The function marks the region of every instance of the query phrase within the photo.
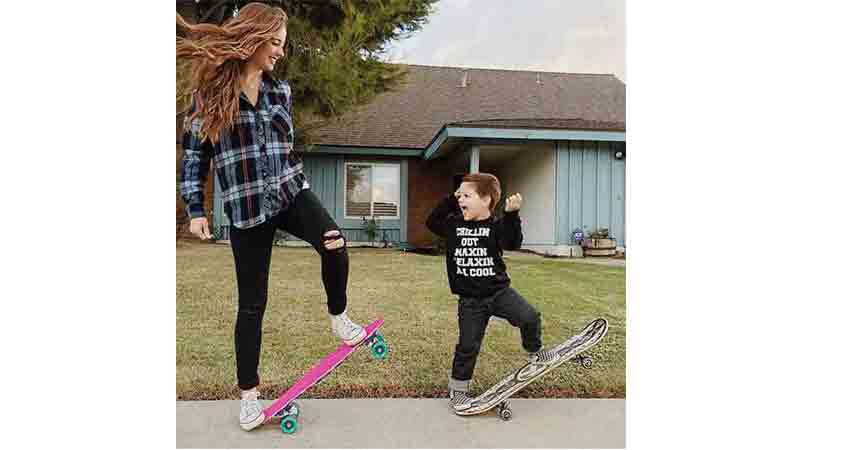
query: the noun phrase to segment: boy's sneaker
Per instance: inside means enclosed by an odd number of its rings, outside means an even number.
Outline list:
[[[242,391],[241,397],[240,420],[240,425],[243,430],[249,431],[263,423],[264,419],[263,408],[261,403],[258,398],[260,393],[254,388],[247,391]]]
[[[366,336],[366,332],[363,327],[354,323],[350,320],[345,312],[335,316],[331,315],[332,330],[346,345],[353,346],[359,344]]]
[[[547,350],[542,347],[537,352],[529,353],[528,360],[531,363],[540,363],[547,364],[557,360],[559,355],[553,351]]]
[[[449,394],[449,402],[452,408],[456,411],[462,411],[470,408],[471,406],[470,402],[475,398],[471,397],[467,391],[461,391],[450,389]]]

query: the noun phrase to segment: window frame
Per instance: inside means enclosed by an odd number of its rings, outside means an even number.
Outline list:
[[[365,216],[350,216],[348,213],[348,194],[347,190],[348,182],[348,166],[369,166],[370,168],[379,167],[394,167],[397,171],[397,183],[399,195],[399,201],[396,210],[396,216],[374,216],[374,206],[375,202],[374,195],[374,170],[370,170],[369,187],[370,185],[370,215],[364,217],[375,218],[379,220],[401,220],[402,168],[401,163],[397,162],[348,161],[344,161],[343,170],[343,217],[348,220],[360,220]]]

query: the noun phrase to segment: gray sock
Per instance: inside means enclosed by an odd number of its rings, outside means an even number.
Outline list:
[[[457,380],[450,377],[448,387],[450,391],[459,391],[470,392],[471,380]]]

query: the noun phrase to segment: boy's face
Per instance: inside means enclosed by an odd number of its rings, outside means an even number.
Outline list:
[[[488,196],[480,197],[476,190],[476,183],[467,182],[463,182],[455,193],[457,199],[465,220],[470,221],[485,219],[490,216],[490,211],[489,206],[491,198]]]

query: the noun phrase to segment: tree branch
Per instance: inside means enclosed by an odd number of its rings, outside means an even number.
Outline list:
[[[230,0],[220,0],[210,8],[200,20],[198,23],[206,23],[219,8],[222,8],[232,1]],[[223,14],[219,16],[219,24],[223,18]]]

